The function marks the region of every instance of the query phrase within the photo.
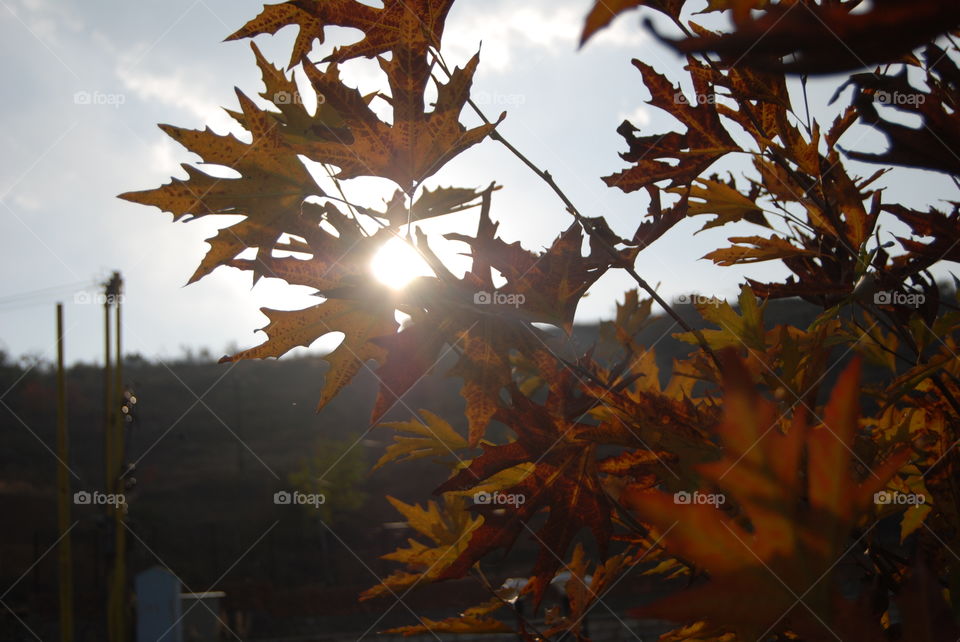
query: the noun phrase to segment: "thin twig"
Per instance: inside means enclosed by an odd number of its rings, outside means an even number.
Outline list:
[[[565,205],[567,210],[575,219],[589,236],[615,260],[614,265],[623,269],[636,281],[638,285],[654,299],[680,327],[695,337],[701,349],[709,355],[718,369],[722,371],[721,362],[699,330],[692,327],[652,288],[646,280],[639,276],[633,267],[620,264],[622,259],[620,253],[589,223],[555,181],[549,172],[540,168],[495,130],[490,133],[490,138],[501,143],[549,186]],[[493,124],[469,96],[467,102],[482,121],[488,125]],[[448,77],[453,77],[439,51],[432,50],[435,60]]]

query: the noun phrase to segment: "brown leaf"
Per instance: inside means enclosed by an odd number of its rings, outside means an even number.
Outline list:
[[[221,363],[249,359],[262,359],[270,357],[279,357],[295,347],[301,346],[308,347],[318,338],[332,332],[344,332],[343,343],[323,358],[329,363],[324,385],[318,405],[318,410],[327,404],[352,378],[368,359],[385,360],[385,350],[371,340],[395,333],[397,327],[392,307],[356,300],[330,299],[318,305],[302,310],[289,311],[261,309],[271,322],[262,330],[268,335],[268,340],[259,346],[221,359]]]
[[[428,46],[439,47],[445,19],[454,0],[385,0],[383,8],[379,8],[354,0],[291,0],[278,4],[266,5],[260,14],[226,39],[233,40],[264,34],[273,34],[286,26],[298,26],[300,31],[294,45],[289,67],[293,67],[308,56],[315,40],[324,41],[324,29],[329,26],[359,29],[364,33],[364,38],[356,43],[337,48],[325,61],[341,62],[358,57],[371,58],[401,47],[408,47],[424,54]]]
[[[539,603],[549,582],[555,575],[575,535],[583,528],[590,528],[603,553],[611,534],[610,507],[600,483],[594,460],[595,447],[574,438],[571,423],[546,407],[537,405],[513,389],[511,407],[498,410],[496,418],[516,432],[517,441],[501,446],[482,445],[483,454],[437,489],[436,493],[469,489],[499,472],[533,462],[533,470],[515,485],[501,489],[506,495],[523,498],[516,506],[485,505],[480,507],[485,517],[484,524],[473,533],[468,548],[444,571],[444,577],[461,577],[482,557],[497,548],[508,548],[525,529],[525,524],[542,509],[549,508],[549,516],[535,536],[541,548],[532,571],[534,578],[531,585],[535,603]]]
[[[243,143],[231,135],[219,135],[208,129],[199,132],[161,124],[161,129],[189,150],[199,155],[205,163],[228,167],[240,173],[240,178],[217,178],[183,164],[189,179],[172,179],[171,183],[155,189],[121,194],[120,198],[133,202],[155,206],[174,215],[174,221],[189,215],[195,218],[214,214],[244,215],[246,220],[223,229],[209,241],[211,248],[189,281],[194,282],[233,259],[248,248],[257,248],[259,258],[267,257],[284,231],[296,233],[303,203],[306,197],[324,195],[280,133],[277,121],[255,106],[251,100],[238,90],[237,95],[242,109],[243,123],[252,134],[251,144]]]
[[[378,118],[364,97],[355,89],[349,88],[341,82],[337,65],[330,65],[324,72],[313,65],[304,66],[306,73],[318,93],[324,96],[327,104],[341,116],[350,134],[350,139],[308,140],[293,145],[295,151],[317,162],[333,164],[340,168],[336,178],[345,179],[360,176],[378,176],[390,178],[406,192],[434,173],[456,155],[479,142],[493,130],[496,124],[482,125],[468,130],[459,123],[459,116],[468,98],[473,75],[479,61],[476,54],[464,68],[454,70],[450,81],[437,87],[438,96],[433,110],[426,112],[424,95],[430,75],[425,59],[398,58],[388,62],[380,60],[387,74],[392,94],[393,120],[391,125]]]
[[[916,48],[960,25],[960,4],[938,0],[878,0],[866,11],[853,11],[861,2],[826,2],[821,4],[793,1],[771,5],[760,17],[752,18],[746,13],[731,34],[707,35],[666,42],[684,54],[718,53],[725,61],[763,70],[802,74],[826,74],[872,67],[885,63],[896,62]]]
[[[580,40],[581,47],[599,31],[605,28],[620,14],[628,10],[644,6],[656,10],[673,18],[678,18],[686,0],[597,0],[587,15]]]
[[[696,99],[690,99],[677,87],[647,64],[637,59],[632,62],[642,73],[644,83],[652,95],[649,103],[675,116],[688,130],[683,134],[672,132],[658,135],[638,136],[639,130],[625,120],[616,131],[627,140],[629,151],[621,154],[622,159],[635,164],[631,168],[604,178],[608,186],[631,192],[664,180],[670,180],[670,186],[688,185],[719,158],[739,148],[722,125],[715,104],[715,93],[711,87],[694,76]],[[676,160],[677,164],[670,164],[661,159]]]
[[[861,483],[855,475],[851,448],[859,426],[860,368],[856,361],[842,373],[824,413],[825,425],[809,427],[804,411],[796,411],[785,433],[779,424],[780,409],[759,395],[747,371],[731,350],[723,354],[725,387],[724,420],[717,430],[726,454],[722,460],[699,467],[706,480],[723,495],[725,501],[679,503],[664,493],[625,493],[620,500],[661,533],[668,552],[707,571],[709,580],[634,611],[637,617],[657,617],[683,622],[702,620],[738,634],[745,639],[757,639],[789,630],[807,639],[818,639],[831,629],[857,640],[871,639],[861,626],[830,615],[827,608],[836,589],[829,577],[849,548],[850,534],[871,505],[872,496],[903,464],[910,453],[902,451],[880,464]],[[720,508],[732,505],[736,507],[734,514]],[[799,605],[798,595],[813,612]],[[745,602],[742,595],[757,597]]]

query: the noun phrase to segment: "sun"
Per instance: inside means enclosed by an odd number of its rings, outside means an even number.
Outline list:
[[[417,252],[405,242],[399,238],[390,238],[376,253],[370,262],[370,268],[374,278],[392,289],[399,290],[405,287],[410,281],[419,276],[432,276],[433,273],[429,266]]]

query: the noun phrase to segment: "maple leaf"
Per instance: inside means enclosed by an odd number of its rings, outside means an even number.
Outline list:
[[[471,247],[472,267],[461,280],[448,273],[443,277],[448,285],[446,300],[454,305],[443,310],[443,323],[448,327],[447,342],[460,346],[460,358],[449,374],[464,379],[461,394],[466,401],[466,415],[469,426],[469,442],[473,447],[478,443],[491,419],[497,411],[502,390],[512,383],[511,355],[518,352],[529,358],[543,352],[550,339],[546,333],[532,325],[532,321],[544,321],[570,330],[577,303],[589,286],[607,270],[613,258],[597,258],[602,251],[592,245],[589,257],[581,256],[582,232],[577,225],[572,226],[543,253],[535,254],[524,249],[518,243],[508,244],[496,237],[497,225],[489,217],[493,185],[482,192],[481,209],[476,236],[449,234],[447,238],[467,243]],[[495,267],[508,280],[503,287],[494,288],[492,271]],[[472,306],[461,303],[465,297],[472,297]],[[421,248],[426,257],[433,255],[425,245]],[[430,265],[440,264],[434,257]],[[610,257],[604,249],[602,257]]]
[[[425,59],[399,58],[380,62],[387,74],[391,93],[390,102],[393,108],[393,123],[389,124],[381,120],[370,107],[368,99],[342,83],[337,65],[332,64],[324,71],[313,65],[306,65],[304,69],[316,91],[325,98],[325,104],[340,115],[349,134],[347,138],[305,140],[292,145],[296,151],[317,162],[329,163],[340,168],[335,177],[343,179],[365,176],[378,176],[393,179],[406,193],[411,193],[414,186],[437,171],[452,158],[485,138],[499,122],[481,125],[468,130],[459,123],[459,116],[468,98],[473,75],[479,62],[479,54],[473,57],[464,68],[455,68],[448,83],[438,83],[436,101],[432,110],[426,113],[424,94],[431,74]]]
[[[598,461],[598,468],[606,473],[631,478],[635,487],[650,487],[658,483],[679,490],[696,485],[698,478],[693,465],[715,459],[718,455],[716,446],[707,439],[701,427],[716,421],[715,410],[709,406],[697,404],[686,398],[679,399],[670,394],[639,386],[618,390],[608,385],[590,384],[585,386],[587,396],[595,401],[588,414],[600,422],[596,427],[587,425],[576,428],[576,438],[607,447],[617,446],[629,449],[620,454]]]
[[[275,119],[256,107],[250,99],[237,89],[243,116],[243,123],[253,136],[249,145],[230,135],[217,134],[208,128],[200,132],[161,124],[163,131],[208,163],[228,167],[240,173],[242,177],[234,179],[214,177],[184,164],[189,179],[172,179],[171,183],[155,189],[121,194],[120,198],[137,203],[155,206],[174,215],[174,220],[222,214],[246,216],[245,220],[222,229],[208,241],[211,247],[188,282],[193,283],[249,248],[257,248],[259,258],[270,256],[272,248],[284,232],[296,232],[302,229],[300,217],[305,198],[324,195],[282,136]]]
[[[465,449],[468,445],[465,439],[461,436],[442,418],[427,410],[419,410],[424,421],[390,422],[380,424],[380,426],[413,436],[404,436],[400,434],[394,437],[394,444],[390,445],[374,467],[374,471],[390,461],[409,461],[426,457],[445,458],[459,450]]]
[[[432,547],[410,538],[407,546],[383,556],[385,559],[405,564],[409,570],[396,571],[360,595],[361,600],[394,594],[399,590],[405,590],[422,583],[438,581],[449,564],[458,558],[466,547],[472,533],[482,525],[483,517],[471,515],[467,510],[464,498],[451,495],[444,498],[442,506],[430,500],[425,507],[407,504],[390,496],[386,496],[392,506],[406,518],[409,527],[432,542]]]
[[[245,359],[261,359],[280,356],[297,346],[309,347],[316,339],[332,332],[344,332],[344,339],[333,351],[324,357],[329,365],[318,405],[318,410],[326,405],[353,377],[368,359],[383,361],[385,357],[384,349],[371,340],[395,333],[398,326],[395,320],[393,305],[366,300],[329,299],[322,303],[306,309],[289,311],[261,309],[271,322],[262,330],[268,335],[268,340],[256,347],[220,359],[220,363],[233,362]]]
[[[519,481],[500,490],[505,494],[524,498],[506,511],[497,511],[497,506],[488,504],[476,507],[484,516],[484,522],[471,536],[469,545],[443,573],[444,578],[460,577],[485,555],[498,548],[508,548],[527,526],[527,522],[542,509],[549,508],[549,517],[535,535],[541,548],[533,568],[529,590],[533,593],[535,603],[539,603],[549,582],[555,574],[575,535],[583,528],[590,528],[603,553],[611,534],[610,507],[599,480],[594,458],[595,446],[574,437],[574,424],[526,398],[514,388],[512,392],[513,406],[499,409],[494,417],[517,433],[517,441],[504,445],[482,445],[483,454],[435,490],[435,494],[476,488],[479,480],[486,480],[501,472],[532,462],[532,469]]]
[[[445,331],[441,327],[442,323],[428,317],[424,317],[412,323],[396,334],[373,339],[385,352],[385,358],[375,373],[379,382],[378,393],[371,416],[371,423],[377,422],[415,384],[435,365],[437,357],[447,340]]]
[[[748,201],[759,203],[759,198],[769,198],[779,210],[788,211],[782,203],[800,203],[806,211],[807,220],[804,229],[791,226],[789,238],[773,235],[768,238],[758,236],[730,238],[734,242],[743,244],[710,252],[706,257],[723,266],[779,259],[793,274],[783,283],[761,283],[748,279],[755,292],[764,298],[798,296],[818,305],[832,306],[838,304],[851,294],[870,262],[866,245],[874,232],[883,206],[879,189],[871,191],[867,188],[881,173],[862,180],[850,176],[841,161],[836,140],[852,122],[850,109],[838,116],[826,136],[821,136],[819,124],[814,121],[807,137],[789,122],[787,109],[778,104],[765,102],[757,92],[758,104],[771,107],[768,124],[752,124],[759,115],[749,102],[742,100],[736,120],[755,136],[757,143],[767,152],[753,161],[761,176],[744,199],[730,204],[735,221],[741,212],[751,216]],[[827,154],[820,153],[821,140],[827,143]],[[769,132],[776,132],[777,138],[771,141]],[[765,219],[758,218],[753,221],[763,225]],[[714,222],[725,222],[722,216]]]
[[[299,26],[299,33],[293,48],[289,68],[304,60],[311,52],[314,40],[324,41],[324,29],[329,26],[345,27],[359,29],[364,33],[363,40],[338,48],[324,60],[339,62],[358,57],[373,57],[401,48],[410,48],[423,53],[430,45],[439,49],[445,18],[454,0],[385,0],[383,8],[379,8],[354,0],[292,0],[278,4],[265,5],[262,12],[225,40],[234,40],[264,34],[274,34],[285,26]]]
[[[501,390],[512,382],[508,352],[515,330],[506,325],[492,321],[482,321],[465,332],[460,338],[463,347],[460,358],[448,375],[464,379],[460,393],[466,403],[465,415],[468,422],[468,441],[473,447],[479,443],[490,421],[498,410]]]
[[[709,581],[635,610],[638,617],[659,617],[679,621],[703,620],[732,631],[746,639],[758,639],[774,631],[792,630],[814,639],[827,634],[824,625],[855,639],[866,639],[851,625],[828,615],[837,589],[829,580],[838,559],[848,550],[850,534],[867,512],[874,494],[902,466],[910,453],[900,450],[859,482],[852,469],[852,445],[858,429],[860,368],[858,359],[843,371],[826,406],[823,425],[808,426],[805,410],[796,411],[786,433],[776,406],[760,396],[743,364],[729,351],[723,353],[725,391],[724,420],[717,429],[724,446],[724,458],[698,467],[706,480],[725,494],[726,502],[738,506],[739,518],[706,503],[679,504],[663,493],[624,491],[619,501],[664,535],[666,551],[707,571]],[[754,600],[742,601],[742,595],[758,596]]]
[[[612,321],[601,321],[598,332],[601,342],[614,342],[629,346],[633,344],[633,337],[649,325],[653,301],[651,297],[641,299],[639,291],[635,288],[625,292],[623,303],[617,302],[615,316]]]
[[[536,254],[525,249],[517,242],[509,244],[492,236],[498,225],[493,225],[489,236],[474,237],[453,233],[445,235],[446,239],[462,241],[470,245],[475,256],[480,256],[506,279],[506,284],[496,290],[499,295],[516,297],[528,320],[555,324],[570,334],[578,303],[590,286],[600,278],[610,266],[611,259],[606,252],[594,250],[588,257],[582,257],[583,234],[580,224],[575,222],[562,233],[544,253]]]
[[[768,71],[779,71],[802,74],[824,74],[845,71],[898,61],[917,47],[960,25],[960,7],[956,3],[937,0],[878,0],[866,11],[854,11],[860,2],[825,2],[821,4],[791,1],[772,5],[758,17],[752,18],[749,12],[741,12],[732,33],[703,35],[676,41],[660,38],[682,53],[716,53],[726,60]]]
[[[406,195],[398,189],[383,211],[376,211],[364,208],[365,213],[387,220],[391,226],[398,227],[410,223],[466,210],[480,205],[476,200],[482,193],[469,188],[443,187],[438,187],[433,190],[425,188],[420,195],[408,208]],[[498,185],[493,189],[499,189]]]
[[[664,180],[671,180],[670,186],[688,185],[719,158],[739,148],[722,125],[717,111],[714,90],[698,76],[693,76],[696,100],[690,100],[666,78],[644,62],[634,59],[633,63],[643,75],[643,81],[651,94],[650,104],[672,114],[687,128],[686,134],[671,132],[659,135],[637,136],[638,129],[625,120],[617,131],[628,142],[629,152],[619,154],[624,160],[634,163],[633,167],[604,178],[608,186],[617,187],[626,192],[634,191]],[[676,164],[667,163],[660,159],[677,160]]]
[[[896,237],[909,253],[902,258],[898,257],[895,263],[895,270],[903,276],[924,270],[940,260],[946,260],[960,263],[960,250],[956,246],[955,240],[960,227],[960,203],[953,203],[954,210],[948,215],[931,207],[927,212],[921,212],[896,204],[885,205],[883,209],[893,214],[901,221],[910,227],[915,237],[932,237],[932,241],[928,243],[902,237]]]
[[[265,89],[259,95],[279,110],[264,112],[266,116],[276,121],[277,129],[287,141],[305,140],[317,137],[329,140],[349,138],[349,134],[341,117],[326,101],[324,96],[314,93],[316,107],[313,113],[308,112],[299,86],[293,77],[267,61],[255,43],[251,41],[250,46],[261,74]],[[244,123],[244,114],[228,110],[229,114],[239,122]]]
[[[718,265],[730,266],[740,264],[754,263],[771,260],[777,260],[805,255],[810,256],[816,256],[816,252],[802,247],[798,247],[787,240],[776,235],[767,238],[758,236],[740,237],[730,237],[728,240],[736,244],[747,244],[718,249],[710,252],[703,257],[711,260]]]
[[[586,618],[597,604],[602,604],[605,596],[616,584],[621,575],[636,567],[640,563],[647,561],[648,555],[655,548],[651,542],[644,538],[640,538],[624,552],[596,563],[592,573],[589,573],[589,559],[582,544],[578,543],[574,549],[570,562],[565,565],[566,581],[560,585],[566,597],[569,611],[546,622],[548,628],[542,632],[544,637],[559,636],[558,639],[566,639],[567,635],[558,635],[571,632],[578,640],[587,641],[591,639],[586,636]],[[559,580],[564,576],[560,575],[555,580]]]
[[[606,27],[619,15],[625,11],[643,6],[653,9],[673,18],[678,18],[686,0],[597,0],[586,17],[580,40],[581,47],[599,31]]]
[[[631,240],[631,244],[636,246],[641,250],[646,248],[687,216],[687,195],[681,195],[681,200],[664,210],[661,203],[660,190],[653,185],[649,185],[645,187],[650,197],[650,204],[647,215],[652,220],[642,220]]]
[[[743,220],[765,227],[771,227],[755,202],[740,192],[733,181],[729,184],[717,180],[699,179],[687,188],[673,188],[666,191],[687,195],[690,200],[687,210],[688,215],[717,214],[716,218],[706,223],[700,231],[738,221]]]
[[[960,162],[955,151],[960,145],[960,115],[956,112],[960,101],[959,86],[955,84],[960,76],[960,70],[947,54],[932,44],[924,52],[927,63],[927,83],[932,87],[930,92],[919,91],[910,85],[905,70],[899,76],[878,76],[874,74],[856,74],[849,79],[857,88],[854,104],[860,120],[888,137],[890,148],[882,154],[865,153],[852,150],[846,152],[851,158],[867,162],[890,164],[927,169],[960,176]],[[921,128],[914,128],[882,118],[876,108],[876,104],[889,105],[901,112],[921,117]]]
[[[738,299],[739,313],[726,301],[701,303],[696,306],[703,319],[719,327],[718,330],[708,329],[700,330],[709,345],[715,350],[745,346],[754,351],[765,351],[767,346],[763,318],[766,304],[758,305],[758,299],[749,286],[742,286]],[[697,338],[691,333],[682,333],[674,336],[678,339],[696,346]]]

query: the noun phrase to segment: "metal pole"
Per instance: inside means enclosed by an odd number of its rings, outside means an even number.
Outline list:
[[[64,351],[63,303],[58,303],[56,307],[57,361],[56,387],[57,391],[57,447],[58,467],[57,472],[58,494],[58,520],[59,542],[58,546],[59,568],[59,600],[60,634],[61,642],[74,642],[73,607],[72,547],[70,532],[70,518],[71,485],[68,467],[69,453],[69,442],[67,429]]]
[[[104,435],[104,473],[105,477],[104,488],[105,494],[112,494],[114,474],[112,465],[113,455],[112,435],[113,431],[112,422],[112,393],[113,389],[111,373],[111,334],[110,330],[111,320],[110,309],[111,295],[111,282],[104,283],[104,423],[103,427]],[[105,555],[102,559],[105,570],[104,576],[106,580],[105,585],[105,626],[109,641],[114,642],[112,634],[112,614],[111,603],[112,581],[111,565]],[[112,519],[110,504],[105,504],[106,520]]]
[[[126,564],[126,544],[124,518],[126,506],[125,501],[123,504],[117,503],[114,508],[115,559],[114,564],[114,619],[118,640],[126,640],[126,613],[127,599]],[[122,281],[119,274],[115,274],[115,356],[115,402],[119,404],[123,401],[121,324]],[[115,433],[113,437],[114,457],[114,468],[116,479],[115,492],[121,494],[125,492],[124,445],[126,415],[114,409],[114,425]]]
[[[105,287],[104,314],[104,438],[104,461],[105,483],[105,493],[112,493],[113,483],[112,458],[112,412],[113,408],[112,393],[111,360],[111,336],[110,327],[111,323],[110,310],[110,286],[108,282]]]

